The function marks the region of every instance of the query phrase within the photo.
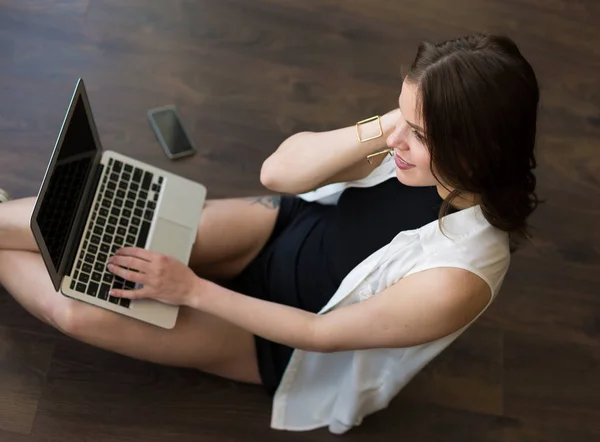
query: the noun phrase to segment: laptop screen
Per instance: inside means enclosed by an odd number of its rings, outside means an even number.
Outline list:
[[[76,217],[77,211],[82,199],[86,181],[92,169],[95,156],[98,150],[83,100],[84,95],[80,93],[75,95],[72,114],[70,120],[65,120],[64,135],[62,143],[56,146],[54,154],[57,158],[53,169],[47,172],[48,185],[41,201],[36,219],[43,240],[46,246],[55,271],[62,268],[63,260],[68,257],[65,253],[68,238]]]

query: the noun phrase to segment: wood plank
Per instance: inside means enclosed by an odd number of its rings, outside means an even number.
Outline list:
[[[0,326],[0,430],[24,434],[30,434],[37,411],[38,402],[45,384],[45,376],[49,366],[54,346],[54,340],[37,334],[23,332],[4,326]]]

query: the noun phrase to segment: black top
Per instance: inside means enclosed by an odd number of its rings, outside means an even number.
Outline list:
[[[376,186],[368,188],[349,188],[342,193],[337,205],[325,205],[315,202],[308,202],[296,196],[284,195],[273,234],[259,255],[233,282],[230,288],[251,296],[317,313],[327,304],[347,274],[374,252],[391,242],[394,237],[402,231],[419,228],[437,219],[442,202],[435,187],[409,187],[402,184],[394,177]],[[255,336],[260,376],[265,387],[272,395],[276,390],[293,350],[286,346]]]
[[[395,177],[370,188],[348,188],[341,195],[336,206],[324,211],[306,235],[296,257],[296,281],[301,307],[311,311],[317,311],[324,306],[323,300],[332,296],[345,276],[371,254],[391,242],[394,237],[402,231],[419,228],[437,219],[442,202],[435,186],[427,187],[412,187],[404,185]],[[314,296],[318,292],[323,296]]]

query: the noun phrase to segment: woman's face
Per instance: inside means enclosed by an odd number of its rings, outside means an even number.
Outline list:
[[[404,81],[399,100],[400,115],[394,130],[387,138],[387,146],[394,149],[394,159],[396,163],[396,174],[399,181],[408,186],[431,186],[439,184],[430,170],[430,155],[425,143],[422,119],[416,108],[417,100],[417,86]]]

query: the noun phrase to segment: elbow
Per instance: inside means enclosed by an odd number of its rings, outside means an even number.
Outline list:
[[[293,154],[296,149],[297,139],[303,137],[309,132],[301,132],[287,138],[278,148],[275,152],[264,161],[261,167],[260,174],[260,181],[263,186],[274,192],[291,194],[302,193],[302,183],[297,183],[298,179],[294,175],[294,167],[290,167],[289,157]]]
[[[264,161],[261,168],[260,173],[260,181],[263,186],[270,190],[277,192],[281,192],[280,187],[281,181],[278,177],[276,164],[275,166],[272,155]]]

